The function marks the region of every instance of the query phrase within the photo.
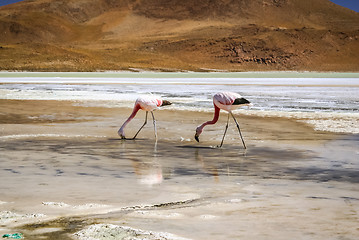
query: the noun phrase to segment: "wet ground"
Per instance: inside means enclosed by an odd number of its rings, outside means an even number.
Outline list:
[[[290,239],[298,238],[319,239],[356,239],[359,234],[359,150],[359,136],[316,132],[303,124],[280,118],[239,118],[248,149],[244,150],[233,124],[222,149],[214,147],[220,142],[224,127],[225,116],[217,125],[203,133],[200,144],[193,140],[194,130],[197,124],[212,115],[208,113],[196,113],[198,120],[194,121],[191,112],[168,114],[162,111],[157,112],[158,120],[159,142],[154,141],[152,123],[147,125],[137,140],[124,141],[118,138],[115,133],[130,109],[104,109],[79,107],[68,103],[58,107],[65,119],[71,113],[81,120],[57,121],[48,117],[55,102],[44,102],[40,105],[26,102],[26,108],[18,107],[17,114],[9,123],[4,120],[1,125],[0,154],[0,192],[0,233],[21,232],[28,239],[74,239],[72,234],[94,224],[109,224],[156,232],[163,232],[189,239]],[[128,134],[132,135],[143,122],[143,115],[139,115],[128,127]],[[108,236],[98,239],[116,239],[116,233],[112,238]],[[17,117],[28,120],[16,122]],[[176,239],[168,235],[162,239]],[[14,107],[14,102],[3,103]],[[29,118],[30,114],[39,118]]]

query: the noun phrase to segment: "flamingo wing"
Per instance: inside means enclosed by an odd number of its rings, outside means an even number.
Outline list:
[[[215,105],[219,108],[227,111],[231,111],[236,108],[239,106],[235,104],[236,99],[241,99],[242,97],[241,95],[236,93],[230,92],[220,92],[216,94],[215,94],[213,98],[213,101]]]
[[[160,106],[162,105],[162,100],[159,98],[151,96],[142,96],[144,97],[140,97],[136,100],[136,104],[139,104],[140,108],[145,111],[152,111],[156,109]]]
[[[214,99],[216,99],[220,104],[225,105],[232,105],[237,98],[241,98],[243,97],[239,94],[231,92],[220,92],[214,95]]]

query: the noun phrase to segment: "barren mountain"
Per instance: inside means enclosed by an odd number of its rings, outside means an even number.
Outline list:
[[[143,0],[26,0],[15,4],[0,7],[0,70],[57,71],[79,71],[145,69],[169,71],[186,70],[201,71],[211,69],[217,69],[233,71],[301,70],[318,71],[359,71],[359,14],[334,4],[328,0]]]

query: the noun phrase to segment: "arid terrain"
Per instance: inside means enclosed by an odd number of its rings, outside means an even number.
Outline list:
[[[328,0],[145,0],[26,0],[18,3],[0,7],[0,70],[43,71],[87,71],[110,70],[132,70],[141,69],[165,71],[180,71],[184,70],[197,71],[222,70],[233,71],[266,71],[281,70],[304,71],[359,71],[359,14],[353,11],[336,5]]]

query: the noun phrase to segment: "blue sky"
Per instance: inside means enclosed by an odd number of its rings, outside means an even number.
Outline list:
[[[1,6],[9,4],[21,1],[19,0],[0,0],[0,6]]]
[[[337,4],[351,9],[357,12],[359,12],[359,0],[330,0],[333,2]]]
[[[357,12],[359,12],[359,0],[330,0],[333,2],[337,4],[351,9]],[[12,3],[18,2],[21,0],[0,0],[0,6],[6,5]]]

